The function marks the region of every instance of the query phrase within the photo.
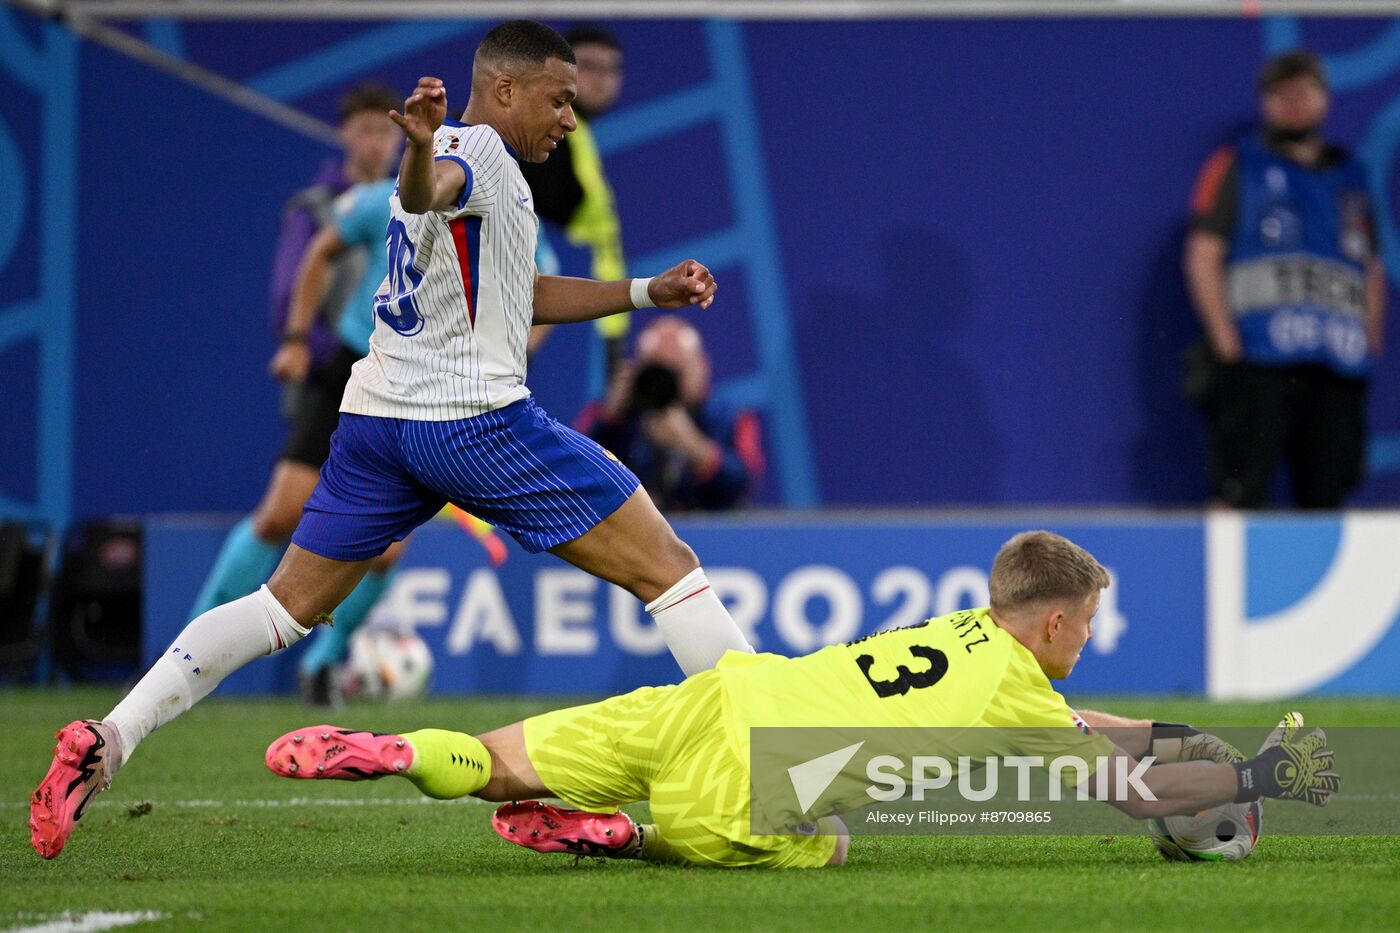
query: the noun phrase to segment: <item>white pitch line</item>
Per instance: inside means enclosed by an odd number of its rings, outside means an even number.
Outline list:
[[[416,806],[490,805],[498,807],[498,803],[473,797],[466,797],[453,800],[441,800],[427,797],[411,798],[322,798],[299,797],[284,799],[219,800],[215,799],[116,801],[98,799],[88,809],[132,808],[148,802],[155,807],[171,807],[185,809],[206,809],[226,807],[265,809],[331,807]],[[1383,794],[1333,794],[1333,801],[1389,801],[1400,800],[1400,793],[1391,792]],[[30,802],[0,802],[0,809],[27,808]]]
[[[93,933],[121,927],[167,919],[170,915],[151,911],[129,912],[106,912],[100,911],[75,915],[64,913],[37,925],[9,927],[2,933]]]
[[[301,797],[284,799],[217,800],[213,799],[117,801],[98,800],[93,803],[90,809],[133,808],[147,802],[154,807],[170,807],[186,809],[231,808],[258,808],[262,809],[332,807],[411,806],[448,806],[466,804],[497,806],[494,802],[468,797],[455,800],[441,800],[425,797],[411,798],[320,798]],[[0,804],[3,808],[20,808],[30,806],[27,801]]]

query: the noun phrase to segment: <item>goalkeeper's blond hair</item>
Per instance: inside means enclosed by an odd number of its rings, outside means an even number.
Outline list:
[[[1031,605],[1054,601],[1084,599],[1110,585],[1108,572],[1089,552],[1065,538],[1048,531],[1036,530],[1019,533],[1005,543],[996,556],[989,579],[990,605],[994,611],[1014,611]]]

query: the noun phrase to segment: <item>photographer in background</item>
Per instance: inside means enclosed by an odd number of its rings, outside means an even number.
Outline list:
[[[639,477],[662,511],[696,510],[718,511],[739,507],[761,477],[765,467],[759,420],[753,411],[736,410],[710,399],[710,363],[697,330],[682,318],[666,314],[654,320],[638,337],[636,359],[622,362],[615,371],[604,399],[586,405],[574,426],[612,452]]]

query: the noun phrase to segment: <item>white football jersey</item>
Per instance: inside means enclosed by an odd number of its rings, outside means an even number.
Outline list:
[[[376,320],[368,355],[355,364],[342,401],[342,412],[425,421],[455,420],[495,410],[526,397],[526,348],[533,317],[537,223],[530,191],[509,148],[492,127],[447,121],[434,136],[434,158],[455,160],[468,178],[457,204],[446,210],[414,215],[403,210],[396,190],[390,200],[392,216],[386,233],[389,272],[375,297]]]

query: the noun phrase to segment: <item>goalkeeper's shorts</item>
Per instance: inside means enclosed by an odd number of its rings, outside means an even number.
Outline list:
[[[661,837],[687,862],[710,866],[819,867],[829,862],[838,841],[835,835],[755,835],[750,832],[750,784],[748,764],[739,758],[725,722],[723,689],[717,670],[700,673],[675,686],[646,687],[596,703],[551,712],[524,720],[524,741],[530,761],[550,793],[574,807],[595,812],[613,812],[620,804],[648,800]]]

